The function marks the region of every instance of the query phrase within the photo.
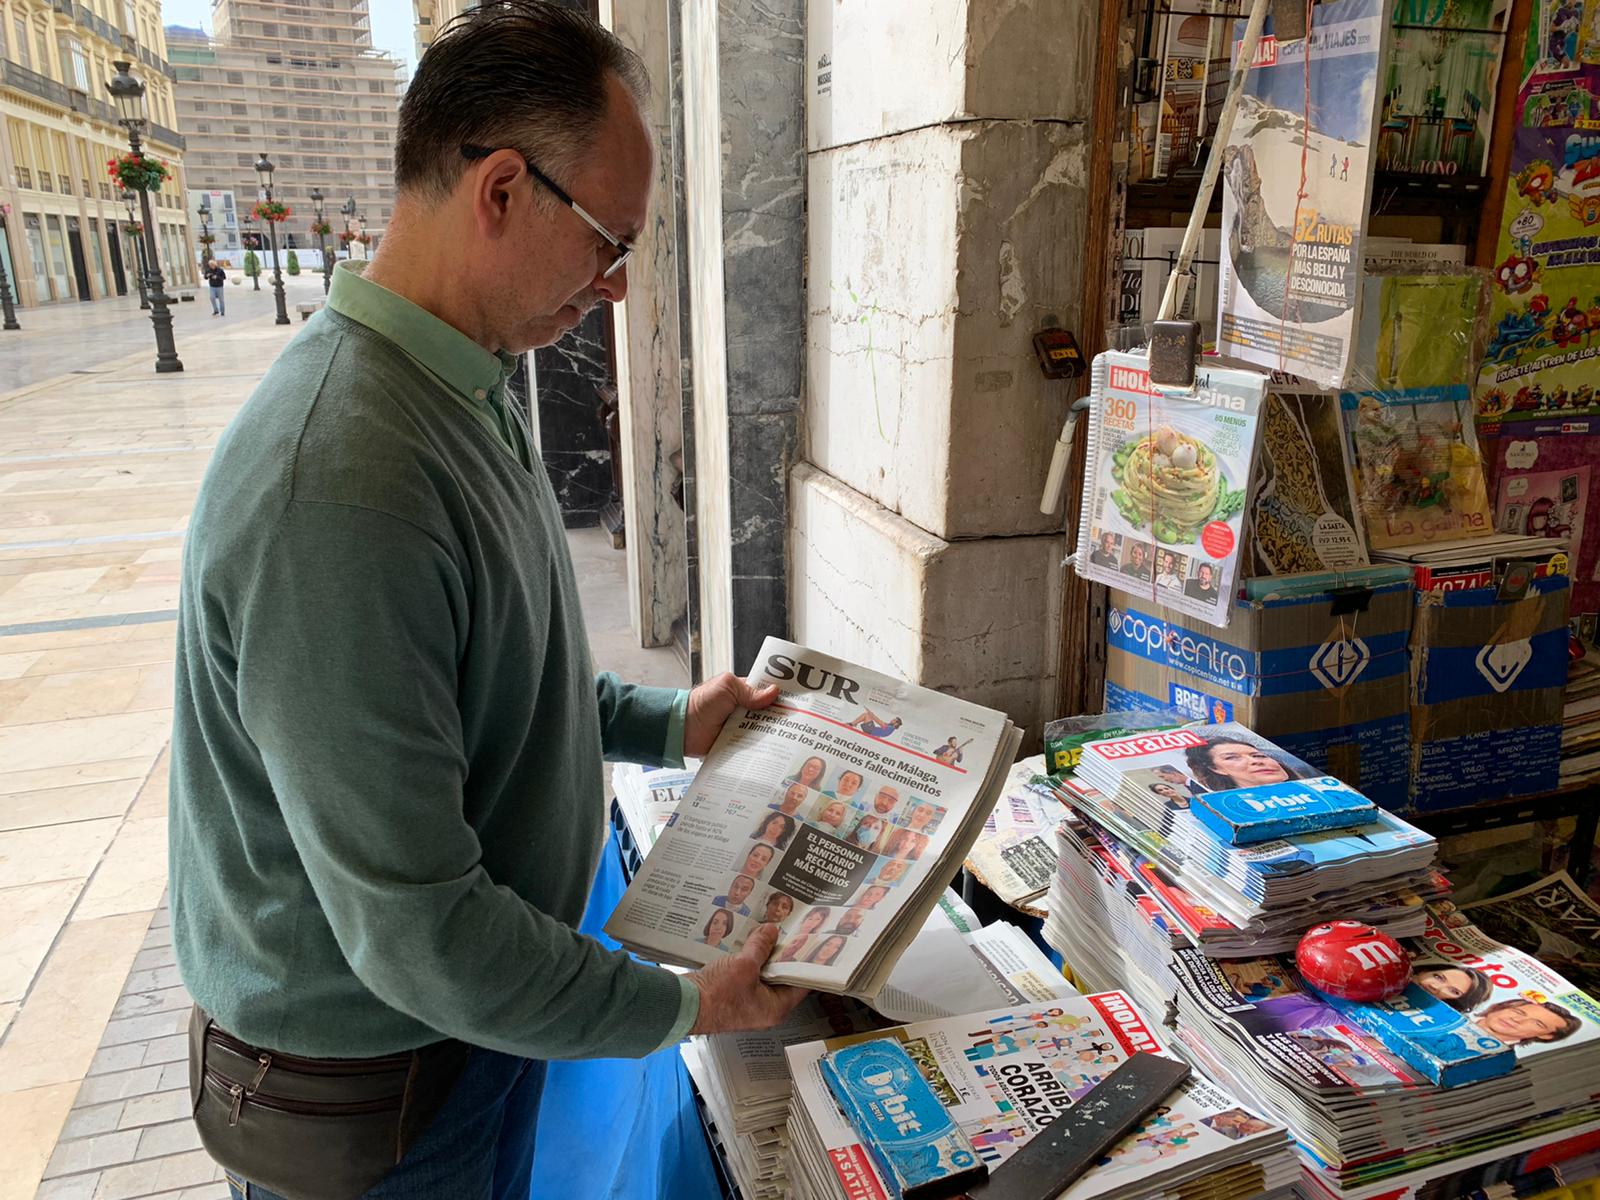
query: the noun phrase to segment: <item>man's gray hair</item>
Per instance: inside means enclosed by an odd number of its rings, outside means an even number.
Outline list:
[[[490,0],[450,21],[423,56],[400,107],[395,162],[397,190],[441,201],[453,190],[467,162],[462,148],[469,145],[491,150],[514,148],[557,181],[568,179],[595,140],[606,114],[608,77],[616,75],[643,107],[649,95],[649,76],[641,60],[616,37],[586,15],[547,0]]]

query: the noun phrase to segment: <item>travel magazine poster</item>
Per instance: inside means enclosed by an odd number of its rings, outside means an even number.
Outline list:
[[[1569,0],[1534,0],[1533,22],[1522,67],[1504,209],[1494,267],[1489,339],[1477,385],[1478,420],[1484,426],[1541,418],[1559,418],[1577,432],[1590,433],[1590,425],[1573,418],[1600,417],[1600,235],[1600,26],[1600,2],[1584,7]]]
[[[1330,388],[1347,383],[1361,300],[1364,224],[1370,198],[1378,107],[1379,72],[1390,27],[1388,11],[1375,0],[1336,0],[1316,6],[1309,38],[1279,42],[1269,16],[1252,68],[1246,75],[1240,110],[1224,153],[1219,353],[1290,373]],[[1235,55],[1245,25],[1235,24]]]

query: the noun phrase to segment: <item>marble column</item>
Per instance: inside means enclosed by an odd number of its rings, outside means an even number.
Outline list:
[[[614,317],[610,305],[600,305],[555,345],[533,350],[536,423],[543,461],[568,528],[599,525],[601,510],[612,497],[611,456],[609,440],[599,414],[601,403],[600,388],[612,381],[611,354]],[[594,14],[590,0],[559,0],[567,7]]]
[[[748,669],[765,635],[788,633],[787,475],[794,458],[804,370],[804,137],[804,0],[683,0],[684,160],[688,251],[693,289],[690,344],[694,385],[694,441],[700,648],[704,673]]]

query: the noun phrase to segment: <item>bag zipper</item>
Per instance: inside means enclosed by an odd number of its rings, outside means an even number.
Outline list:
[[[297,1073],[313,1075],[348,1075],[374,1073],[392,1069],[408,1069],[413,1058],[410,1052],[381,1058],[354,1060],[322,1059],[310,1059],[297,1056],[273,1055],[241,1041],[212,1024],[207,1035],[221,1046],[243,1057],[255,1059],[262,1064],[262,1070],[250,1088],[250,1093],[259,1085],[266,1070],[274,1061],[285,1070]]]
[[[252,1104],[265,1109],[298,1115],[335,1117],[367,1115],[400,1108],[403,1098],[403,1092],[390,1097],[367,1101],[341,1102],[310,1101],[263,1097],[255,1094],[243,1084],[231,1081],[214,1069],[206,1068],[204,1079],[226,1092],[231,1100],[228,1123],[230,1127],[238,1125],[243,1104],[247,1097]]]

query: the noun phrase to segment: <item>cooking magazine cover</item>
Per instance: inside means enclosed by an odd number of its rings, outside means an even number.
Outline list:
[[[1252,69],[1246,76],[1240,110],[1224,155],[1219,353],[1301,376],[1327,388],[1345,384],[1355,346],[1362,277],[1364,227],[1371,191],[1374,141],[1378,122],[1378,80],[1390,22],[1378,0],[1333,0],[1316,6],[1309,38],[1279,42],[1269,17]],[[1234,26],[1235,53],[1244,27],[1241,21]]]
[[[1084,499],[1075,565],[1079,575],[1152,600],[1222,628],[1228,624],[1237,580],[1246,497],[1256,446],[1266,378],[1251,371],[1201,367],[1194,392],[1173,391],[1150,383],[1147,359],[1137,354],[1109,352],[1095,358]]]
[[[1247,578],[1341,569],[1369,564],[1365,541],[1354,497],[1355,489],[1337,394],[1289,391],[1275,388],[1264,406],[1262,444],[1256,461],[1244,571]]]

